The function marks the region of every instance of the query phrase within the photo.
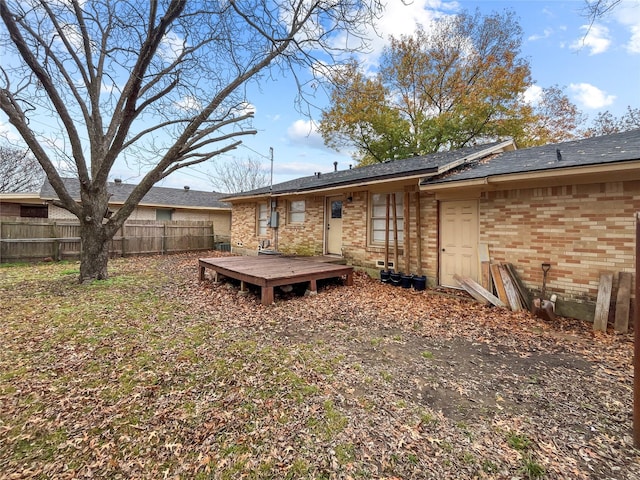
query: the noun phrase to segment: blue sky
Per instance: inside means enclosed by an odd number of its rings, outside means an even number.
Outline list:
[[[555,85],[563,87],[572,101],[592,120],[599,111],[608,110],[616,115],[622,115],[628,107],[640,108],[640,0],[625,0],[610,14],[599,20],[589,28],[583,9],[583,0],[564,1],[558,0],[465,1],[452,2],[428,0],[414,0],[408,7],[398,0],[389,0],[388,11],[376,29],[384,38],[375,38],[373,42],[374,51],[360,60],[375,69],[378,55],[388,36],[410,32],[409,26],[426,22],[439,13],[453,13],[461,9],[474,10],[478,7],[483,13],[500,12],[510,8],[517,14],[524,33],[522,55],[529,59],[536,87],[530,92],[533,97],[537,88]],[[325,148],[311,121],[294,109],[295,87],[291,79],[284,78],[274,82],[264,83],[260,91],[255,88],[249,101],[256,107],[255,123],[258,133],[255,137],[244,138],[244,145],[231,154],[241,158],[252,157],[262,159],[265,169],[269,169],[269,147],[274,148],[274,183],[323,171],[333,171],[333,161],[339,161],[338,168],[344,169],[354,162],[347,152],[338,152]],[[177,173],[163,182],[168,186],[190,185],[194,188],[209,189],[209,184],[205,174],[213,170],[208,166],[202,165],[181,174]],[[318,102],[326,104],[326,100],[319,95]],[[315,120],[319,118],[319,111],[314,111]]]
[[[426,24],[436,16],[479,8],[483,13],[500,12],[509,9],[514,11],[523,30],[522,55],[529,60],[535,85],[528,94],[534,99],[538,88],[556,85],[564,88],[571,100],[592,120],[599,111],[608,110],[619,117],[629,107],[640,108],[640,0],[625,0],[612,12],[589,27],[584,11],[584,0],[516,0],[506,1],[484,0],[411,0],[407,6],[400,0],[387,0],[387,9],[377,25],[371,27],[371,52],[360,56],[359,62],[371,71],[375,70],[379,55],[389,36],[411,33],[417,24]],[[337,160],[339,169],[345,169],[355,163],[347,152],[337,152],[324,147],[321,137],[317,134],[313,120],[320,119],[320,110],[311,110],[312,118],[304,116],[295,109],[296,88],[292,78],[267,79],[258,87],[249,87],[247,100],[255,109],[254,127],[259,131],[256,136],[242,137],[243,145],[226,157],[218,157],[217,162],[222,162],[231,157],[260,159],[266,171],[270,169],[270,147],[274,150],[274,183],[312,174],[317,171],[333,171],[333,162]],[[209,190],[213,188],[208,176],[215,170],[207,163],[179,171],[162,181],[159,185],[180,188],[186,185],[199,190]],[[141,173],[135,165],[129,168],[121,161],[114,170],[112,177],[118,177],[135,184]],[[319,88],[314,103],[321,108],[327,105],[326,97]],[[0,118],[0,131],[5,126]]]

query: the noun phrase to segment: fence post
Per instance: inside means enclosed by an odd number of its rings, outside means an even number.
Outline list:
[[[166,246],[167,240],[167,225],[166,220],[163,224],[162,242],[162,254],[166,256],[167,250],[167,244]]]
[[[125,227],[126,223],[123,223],[120,229],[121,233],[121,257],[125,257],[126,252],[125,251],[126,238],[125,233]]]

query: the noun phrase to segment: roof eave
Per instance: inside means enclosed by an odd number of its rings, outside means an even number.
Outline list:
[[[474,188],[480,186],[499,188],[508,187],[547,186],[571,183],[601,183],[607,181],[621,181],[620,174],[624,174],[624,180],[640,180],[640,160],[584,166],[579,166],[495,175],[465,180],[452,180],[444,183],[420,185],[420,190],[426,192],[435,192],[456,189]]]
[[[179,205],[173,204],[151,203],[139,203],[136,207],[158,208],[175,209],[198,210],[207,210],[226,211],[230,211],[231,207],[198,206]],[[124,201],[110,201],[108,205],[115,206],[119,206],[124,205]]]
[[[444,173],[464,163],[488,156],[492,154],[515,149],[515,144],[513,140],[509,139],[504,141],[489,148],[483,149],[455,160],[439,167],[432,167],[421,169],[415,173],[409,174],[396,174],[382,175],[352,182],[341,182],[328,186],[324,186],[301,188],[275,192],[267,192],[259,194],[230,197],[224,197],[222,200],[226,202],[238,202],[256,200],[272,197],[299,195],[317,193],[333,192],[337,190],[341,190],[358,188],[385,183],[398,182],[405,182],[415,180],[419,180]]]

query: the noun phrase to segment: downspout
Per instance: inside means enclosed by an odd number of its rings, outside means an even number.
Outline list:
[[[440,285],[440,252],[441,248],[440,235],[440,217],[441,201],[437,200],[436,217],[436,274],[437,276],[436,281],[437,285]]]
[[[396,197],[396,193],[393,193],[392,196],[393,221],[394,237],[394,268],[396,269],[396,273],[399,273],[399,265],[398,242],[397,219],[397,210]]]
[[[418,276],[422,276],[422,249],[421,226],[421,219],[420,196],[420,192],[419,189],[416,193],[415,205],[416,223],[416,251],[417,273]]]
[[[273,147],[269,147],[270,155],[270,174],[269,197],[269,223],[272,224],[272,220],[276,211],[272,194],[273,178],[274,151]],[[273,250],[278,251],[278,226],[271,225],[272,231]]]
[[[411,271],[410,258],[411,254],[410,249],[411,245],[410,238],[410,194],[407,190],[404,194],[404,204],[403,213],[404,221],[403,225],[404,239],[403,244],[404,242],[405,269],[405,273],[409,276]]]
[[[385,229],[385,248],[384,267],[385,271],[388,271],[389,255],[389,231],[390,209],[390,196],[388,193],[386,196],[386,206]],[[398,268],[395,266],[394,264],[394,268]]]

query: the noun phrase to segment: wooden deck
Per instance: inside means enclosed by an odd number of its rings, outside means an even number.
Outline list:
[[[199,281],[203,281],[206,269],[210,269],[221,275],[261,287],[261,303],[268,306],[274,302],[274,287],[299,283],[309,282],[309,291],[317,292],[317,280],[346,276],[345,284],[349,286],[353,284],[353,267],[342,265],[325,263],[321,261],[306,261],[302,259],[278,256],[232,256],[226,257],[199,258]],[[241,285],[242,290],[245,285]]]

